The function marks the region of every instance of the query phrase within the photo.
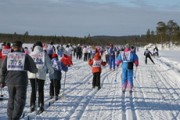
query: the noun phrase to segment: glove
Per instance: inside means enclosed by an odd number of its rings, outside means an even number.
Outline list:
[[[6,86],[5,82],[1,82],[3,83],[0,83],[0,88],[4,88]]]

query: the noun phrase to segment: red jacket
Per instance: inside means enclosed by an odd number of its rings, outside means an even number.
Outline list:
[[[73,65],[71,57],[64,54],[61,60],[61,61],[64,65],[69,66]]]
[[[88,63],[92,68],[92,73],[101,72],[101,65],[104,66],[106,65],[106,62],[103,62],[99,53],[96,53],[94,56],[94,58],[89,60]]]

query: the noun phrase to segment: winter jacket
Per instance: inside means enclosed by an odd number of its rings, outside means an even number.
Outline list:
[[[143,55],[148,57],[152,55],[152,54],[147,48],[144,53],[145,54]]]
[[[103,62],[100,55],[98,54],[100,53],[96,53],[94,56],[94,58],[89,60],[88,63],[92,68],[92,73],[102,72],[101,71],[101,65],[104,66],[106,65],[106,62]]]
[[[2,66],[1,80],[0,81],[1,83],[6,82],[7,86],[12,85],[27,86],[28,82],[28,76],[27,71],[29,71],[33,73],[37,73],[38,71],[38,69],[37,69],[35,64],[33,60],[29,55],[25,54],[20,51],[15,51],[13,52],[8,54],[3,63]],[[19,60],[14,62],[18,62],[21,61],[21,63],[25,63],[19,66],[11,64],[12,59],[9,58],[15,58],[15,57],[17,58],[16,61],[17,59]],[[13,70],[11,69],[16,68],[19,67],[23,69],[20,70]],[[13,55],[14,57],[12,57]],[[25,56],[25,60],[24,58]],[[8,69],[7,67],[8,65]],[[20,59],[21,58],[23,59]],[[23,61],[25,62],[22,62]],[[22,67],[23,66],[25,67]]]
[[[50,44],[50,46],[49,44],[47,48],[47,52],[48,56],[50,54],[56,53],[55,47],[54,46]]]
[[[64,54],[61,60],[61,61],[65,66],[69,66],[73,65],[72,59],[71,56],[69,56],[65,54]]]
[[[65,71],[66,73],[68,71],[68,67],[63,64],[63,63],[58,60],[58,58],[53,58],[51,61],[53,69],[54,69],[54,73],[53,73],[49,75],[50,79],[56,79],[61,80],[61,70]]]
[[[38,46],[35,46],[34,49],[34,51],[30,53],[30,55],[34,60],[38,69],[38,73],[36,75],[32,73],[29,72],[28,75],[29,79],[32,79],[37,78],[42,80],[46,80],[46,73],[48,69],[48,71],[51,75],[54,71],[54,68],[53,70],[52,66],[49,56],[44,52],[42,47]]]
[[[126,49],[123,51],[118,55],[116,64],[119,65],[121,62],[122,64],[122,68],[128,68],[128,63],[131,62],[135,64],[137,67],[139,65],[138,56],[134,53],[128,49]]]

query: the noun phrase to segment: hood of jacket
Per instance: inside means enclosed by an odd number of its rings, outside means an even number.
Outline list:
[[[39,46],[35,46],[34,49],[33,53],[36,53],[43,52],[43,48]]]

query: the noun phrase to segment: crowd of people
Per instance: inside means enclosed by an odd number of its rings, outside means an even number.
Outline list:
[[[110,71],[115,71],[121,64],[122,70],[122,80],[121,78],[122,92],[123,94],[128,90],[130,94],[133,92],[133,82],[134,66],[137,67],[139,66],[139,61],[138,56],[136,53],[136,47],[128,44],[120,48],[112,44],[103,47],[99,46],[81,45],[71,45],[70,43],[66,45],[57,45],[55,46],[53,42],[50,42],[49,44],[38,41],[34,44],[33,44],[32,48],[24,47],[22,41],[17,41],[11,44],[9,43],[3,43],[1,47],[0,54],[0,58],[3,62],[1,69],[3,71],[1,72],[0,87],[2,88],[7,85],[9,95],[7,113],[9,120],[18,120],[22,114],[25,104],[28,81],[29,79],[31,87],[30,106],[30,112],[34,111],[38,108],[37,114],[43,113],[44,109],[44,86],[46,79],[50,79],[49,92],[49,98],[52,99],[58,100],[58,96],[60,95],[61,85],[62,71],[68,72],[68,67],[73,66],[73,58],[79,60],[86,62],[91,66],[92,70],[93,79],[92,80],[92,88],[97,87],[99,91],[101,88],[101,78],[102,66],[108,66]],[[147,65],[147,57],[155,64],[151,57],[151,53],[147,48],[144,53],[145,57],[145,62]],[[46,78],[46,74],[49,74],[49,78]],[[38,93],[38,100],[36,100],[36,97]],[[36,101],[38,103],[36,106]]]

